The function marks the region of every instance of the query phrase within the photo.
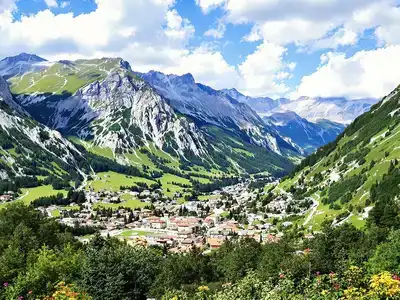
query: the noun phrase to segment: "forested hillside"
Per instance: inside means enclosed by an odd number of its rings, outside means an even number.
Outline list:
[[[347,220],[359,227],[364,226],[368,213],[374,215],[378,210],[386,211],[384,218],[391,219],[384,222],[395,222],[390,216],[398,215],[395,201],[398,189],[398,180],[400,149],[398,145],[400,130],[400,102],[399,89],[396,90],[372,107],[371,111],[364,114],[358,118],[333,142],[326,145],[305,159],[290,176],[284,178],[275,190],[278,195],[282,190],[289,192],[297,198],[311,197],[320,203],[310,223],[315,229],[319,227],[325,218],[332,220],[336,218],[337,223]]]

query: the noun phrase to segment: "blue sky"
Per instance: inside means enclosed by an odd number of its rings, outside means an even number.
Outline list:
[[[129,61],[135,70],[144,72],[154,69],[169,73],[183,74],[189,72],[195,76],[196,80],[218,89],[234,87],[246,94],[253,96],[287,97],[310,96],[342,96],[350,98],[377,97],[383,96],[400,83],[400,67],[396,56],[400,54],[400,9],[398,0],[290,0],[111,0],[0,0],[0,35],[4,42],[0,50],[0,56],[8,56],[24,52],[31,52],[52,60],[112,56],[119,56]]]

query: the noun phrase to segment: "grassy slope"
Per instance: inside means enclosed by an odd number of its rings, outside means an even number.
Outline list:
[[[141,182],[146,183],[149,185],[156,182],[145,178],[128,176],[126,175],[113,172],[106,172],[104,173],[100,173],[96,174],[97,178],[93,180],[88,182],[87,188],[92,188],[96,191],[103,190],[119,191],[121,186],[133,186],[137,184],[135,183]]]
[[[304,177],[307,188],[312,188],[312,180],[316,174],[321,173],[324,180],[317,186],[321,190],[326,190],[329,194],[329,189],[332,184],[329,180],[335,177],[340,181],[351,178],[354,175],[365,174],[367,178],[363,185],[352,194],[352,198],[350,202],[346,204],[341,204],[339,199],[336,203],[341,205],[341,209],[337,210],[329,209],[329,205],[320,204],[310,223],[314,229],[318,229],[325,218],[332,219],[342,213],[347,211],[353,214],[348,220],[357,227],[362,227],[365,223],[361,216],[354,208],[360,205],[363,209],[369,196],[369,192],[372,185],[381,179],[387,173],[391,160],[400,158],[400,148],[397,141],[400,137],[399,115],[389,115],[393,112],[397,112],[399,96],[394,96],[391,100],[383,103],[378,103],[370,112],[365,114],[356,120],[344,133],[336,142],[336,146],[331,151],[321,150],[327,153],[318,159],[314,165],[306,166],[292,177],[281,182],[275,192],[279,194],[279,188],[288,191],[291,186],[296,186],[300,177]],[[361,165],[357,161],[342,162],[347,156],[361,151],[366,148],[370,149],[367,155],[363,156],[365,163]],[[346,164],[346,169],[341,169],[342,164]],[[372,161],[376,164],[371,167]],[[343,195],[347,192],[343,190]],[[349,210],[353,207],[352,211]]]
[[[22,202],[28,205],[33,201],[41,197],[51,196],[56,195],[60,193],[67,195],[67,191],[63,190],[55,190],[49,185],[45,186],[40,186],[35,188],[23,189],[22,190],[21,197],[16,200],[17,201]],[[3,208],[7,206],[7,204],[0,204],[0,208]]]
[[[24,94],[34,94],[32,93],[44,94],[51,93],[56,95],[69,94],[73,94],[79,89],[95,81],[100,80],[105,77],[108,72],[112,70],[118,65],[119,59],[114,59],[100,60],[97,59],[93,60],[80,60],[66,64],[64,63],[55,63],[50,67],[37,73],[29,73],[19,77],[15,77],[11,79],[11,89],[12,93],[17,95]]]

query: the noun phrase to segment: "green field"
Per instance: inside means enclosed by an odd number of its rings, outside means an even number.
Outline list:
[[[119,203],[120,204],[108,203],[104,203],[100,202],[95,204],[94,207],[96,208],[101,207],[108,208],[117,209],[120,207],[124,207],[134,209],[139,208],[143,208],[147,206],[149,204],[139,201],[141,200],[135,199],[131,196],[132,195],[126,194],[121,197],[125,202]]]
[[[119,191],[121,186],[133,186],[137,184],[135,183],[142,182],[150,185],[156,182],[145,178],[137,177],[133,177],[113,172],[106,172],[97,174],[97,179],[93,180],[88,183],[87,188],[92,188],[96,191],[105,190]]]
[[[207,184],[213,182],[210,179],[201,177],[196,177],[192,176],[191,179],[198,181],[203,184]]]
[[[58,206],[57,209],[51,211],[52,216],[57,218],[61,216],[61,211],[63,210],[67,211],[74,210],[79,211],[80,209],[81,208],[77,205],[73,206]]]
[[[109,71],[119,68],[119,59],[105,59],[101,60],[80,60],[72,62],[73,66],[61,63],[56,63],[48,68],[38,72],[26,74],[24,76],[12,78],[11,83],[12,83],[11,87],[13,94],[49,93],[53,93],[55,95],[62,95],[66,93],[73,94],[79,89],[97,80],[100,80],[106,76]]]
[[[119,235],[123,237],[140,236],[156,236],[156,234],[152,232],[148,231],[136,230],[126,230],[128,231],[124,231]]]
[[[56,209],[54,210],[52,210],[51,213],[52,217],[57,218],[61,216],[60,210]]]
[[[65,196],[67,195],[67,191],[63,190],[54,190],[51,185],[47,185],[45,186],[41,186],[33,188],[25,189],[21,189],[21,196],[14,202],[22,202],[28,205],[33,201],[37,199],[42,197],[53,196],[58,194],[61,193]],[[8,203],[6,204],[0,204],[0,208],[4,208]]]
[[[40,186],[35,188],[25,189],[21,189],[22,193],[21,200],[28,205],[29,204],[33,201],[41,197],[57,195],[57,194],[61,193],[65,196],[67,195],[67,191],[63,190],[54,190],[51,185],[46,185],[48,186]]]
[[[164,174],[160,179],[162,186],[164,194],[169,197],[173,197],[173,195],[177,192],[181,192],[185,189],[181,187],[173,184],[171,183],[173,182],[178,183],[191,185],[190,181],[187,179],[179,177],[175,175],[169,174]]]

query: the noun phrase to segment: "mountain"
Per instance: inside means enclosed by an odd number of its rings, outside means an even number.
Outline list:
[[[268,113],[272,110],[290,102],[288,99],[282,98],[276,100],[266,97],[252,97],[246,96],[239,92],[235,88],[231,89],[225,89],[221,91],[240,102],[248,105],[261,116],[262,116]]]
[[[324,119],[343,124],[349,124],[362,114],[368,111],[378,100],[374,99],[370,99],[348,100],[344,98],[318,98],[302,97],[297,100],[291,101],[280,106],[270,113],[286,111],[292,111],[309,121],[314,122],[320,119]]]
[[[26,113],[25,115],[48,127],[58,131],[64,136],[70,137],[74,142],[82,145],[89,151],[99,153],[111,152],[109,157],[124,165],[139,165],[146,164],[151,167],[166,165],[161,161],[166,160],[172,165],[187,168],[196,164],[208,169],[217,168],[229,172],[259,172],[268,171],[275,174],[281,174],[291,169],[293,165],[289,159],[296,159],[299,155],[295,148],[284,140],[276,133],[267,129],[263,121],[249,107],[203,85],[193,85],[194,80],[192,76],[175,77],[175,83],[182,88],[181,95],[192,94],[192,88],[211,101],[222,98],[221,108],[230,107],[227,114],[215,113],[215,109],[208,109],[203,105],[198,111],[209,112],[209,116],[196,114],[194,105],[185,111],[183,102],[178,102],[172,97],[167,97],[135,74],[127,62],[119,58],[103,58],[90,60],[62,61],[47,63],[45,67],[7,78],[15,101]],[[2,60],[18,65],[15,58]],[[26,60],[23,54],[21,59]]]
[[[224,92],[215,90],[202,84],[196,83],[192,75],[188,74],[182,76],[172,75],[166,75],[160,72],[151,71],[145,74],[138,74],[142,78],[159,92],[164,97],[169,100],[172,106],[180,113],[191,117],[196,120],[200,126],[204,124],[214,125],[226,130],[234,132],[239,135],[245,135],[252,143],[270,150],[280,155],[292,154],[297,151],[295,148],[267,126],[254,110],[247,105],[231,97]]]
[[[48,61],[36,55],[24,53],[12,57],[8,57],[0,61],[0,75],[6,78],[24,74],[28,72],[40,70],[48,66]]]
[[[71,143],[60,135],[60,133],[38,123],[27,117],[19,112],[24,110],[22,108],[16,109],[19,105],[15,103],[9,90],[7,82],[0,76],[0,179],[6,179],[10,177],[29,175],[45,175],[67,171],[73,173],[79,172],[78,161],[82,157],[82,153]]]
[[[249,106],[260,115],[269,127],[272,128],[288,141],[291,141],[303,154],[310,154],[320,147],[333,140],[342,132],[345,126],[341,124],[347,124],[353,120],[362,113],[366,112],[375,101],[371,99],[350,101],[343,98],[311,98],[303,97],[293,101],[283,98],[275,100],[267,97],[263,97],[255,98],[246,96],[234,89],[226,89],[221,91],[236,100]]]
[[[378,224],[385,221],[379,217],[383,215],[389,219],[391,214],[398,214],[399,209],[396,201],[399,193],[400,171],[398,163],[400,152],[398,141],[400,134],[400,86],[378,103],[372,106],[370,111],[363,114],[350,124],[336,140],[319,149],[316,153],[306,158],[298,167],[296,172],[282,181],[277,188],[278,191],[283,191],[291,195],[295,199],[301,199],[305,197],[311,197],[317,204],[305,223],[318,229],[324,219],[331,220],[335,219],[336,224],[348,221],[357,226],[362,226],[369,214],[375,219],[374,223]]]
[[[131,73],[128,63],[119,59],[101,60],[82,60],[74,62],[59,62],[54,64],[48,69],[25,75],[21,82],[19,78],[13,78],[11,87],[17,101],[38,121],[60,131],[65,135],[75,135],[83,139],[93,139],[95,145],[110,148],[115,152],[125,151],[142,145],[149,142],[154,142],[159,148],[172,146],[176,152],[182,153],[188,149],[197,155],[205,153],[202,137],[193,126],[186,119],[178,118],[166,101],[159,96],[141,80]],[[26,90],[24,84],[25,77],[36,82]],[[43,85],[44,78],[47,85]]]
[[[226,89],[221,91],[240,102],[248,105],[261,116],[269,116],[276,113],[280,113],[288,111],[293,112],[311,122],[315,122],[321,119],[327,120],[348,125],[356,118],[369,110],[372,105],[379,101],[373,98],[349,100],[345,98],[333,97],[329,98],[315,97],[317,98],[307,97],[301,97],[296,100],[291,100],[284,98],[274,100],[267,97],[251,97],[243,95],[235,89]]]
[[[314,123],[310,122],[293,112],[287,111],[288,112],[275,113],[270,116],[263,117],[263,120],[277,131],[282,136],[289,138],[307,154],[310,154],[322,146],[332,141],[344,130],[345,126],[342,124],[321,119]]]

